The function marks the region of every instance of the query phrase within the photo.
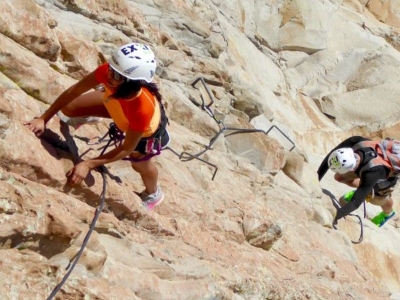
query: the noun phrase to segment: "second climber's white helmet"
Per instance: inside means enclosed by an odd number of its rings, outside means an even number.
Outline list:
[[[110,66],[117,72],[123,76],[129,79],[136,80],[144,80],[147,82],[151,82],[154,77],[156,69],[156,61],[155,56],[153,52],[148,45],[141,44],[137,43],[131,43],[120,47],[113,53],[109,62]]]
[[[328,159],[328,165],[331,170],[336,173],[343,174],[353,170],[356,166],[356,158],[354,152],[352,148],[341,148],[336,150],[331,153]]]

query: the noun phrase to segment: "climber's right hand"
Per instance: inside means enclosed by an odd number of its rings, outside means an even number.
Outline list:
[[[24,125],[27,128],[31,131],[38,137],[43,133],[46,127],[46,126],[45,122],[43,118],[34,118],[34,119],[28,122],[25,122]]]

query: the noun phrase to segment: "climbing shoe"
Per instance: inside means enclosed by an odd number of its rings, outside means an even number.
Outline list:
[[[383,226],[387,221],[395,215],[395,211],[393,209],[392,212],[389,214],[384,213],[383,211],[379,213],[374,217],[370,220],[379,227]]]
[[[355,193],[355,190],[351,190],[353,191],[350,191],[344,194],[341,198],[342,199],[347,203],[349,203],[352,199]],[[370,202],[371,198],[371,194],[370,194],[366,197],[365,201]]]
[[[100,122],[104,119],[100,117],[89,116],[87,117],[69,117],[65,116],[61,111],[57,113],[58,117],[65,123],[71,126],[75,129],[77,129],[81,126],[85,124],[90,124],[90,125],[99,123]]]
[[[348,192],[342,196],[342,199],[348,203],[350,202],[354,195],[355,191],[356,190],[353,190]]]
[[[144,191],[139,194],[140,198],[142,199],[142,203],[145,208],[149,210],[155,209],[154,208],[154,207],[160,204],[164,199],[164,195],[159,186],[154,194],[148,194],[145,192]]]

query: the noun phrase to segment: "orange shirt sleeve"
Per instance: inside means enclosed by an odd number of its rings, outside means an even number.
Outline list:
[[[104,64],[99,66],[95,71],[95,76],[97,81],[103,84],[106,84],[107,82],[108,72],[109,64],[107,63]]]

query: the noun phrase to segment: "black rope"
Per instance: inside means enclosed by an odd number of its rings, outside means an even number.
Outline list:
[[[66,269],[68,271],[64,276],[62,280],[53,290],[46,300],[51,300],[57,293],[61,288],[68,278],[72,272],[79,259],[82,254],[91,235],[93,231],[97,220],[99,216],[102,211],[105,200],[106,188],[106,178],[104,166],[101,166],[98,168],[102,176],[103,180],[103,187],[101,195],[101,200],[99,205],[96,211],[88,232],[85,237],[81,247],[79,251],[72,260],[73,260],[72,265],[70,260],[70,262]]]

